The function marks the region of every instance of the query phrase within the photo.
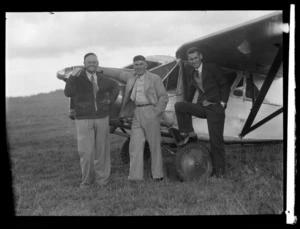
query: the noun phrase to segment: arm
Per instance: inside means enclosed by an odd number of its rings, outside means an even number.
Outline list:
[[[108,68],[104,67],[100,69],[102,69],[102,73],[106,75],[115,79],[122,80],[120,81],[127,82],[128,80],[128,79],[134,76],[134,70],[129,69],[127,70],[126,68],[126,70],[114,68]],[[98,69],[97,70],[98,72]]]
[[[127,82],[129,78],[134,76],[134,70],[130,69],[122,69],[112,68],[102,67],[98,66],[96,71],[102,74],[104,74],[115,79],[122,80],[120,81]],[[85,67],[75,67],[70,75],[73,76],[79,76],[79,75],[84,68]]]
[[[155,86],[156,92],[158,99],[158,100],[157,104],[155,108],[158,112],[159,113],[163,112],[165,109],[169,100],[166,90],[160,77],[158,76],[155,81]]]
[[[224,76],[223,72],[221,71],[217,65],[215,65],[213,69],[213,74],[221,90],[221,103],[224,108],[226,107],[226,103],[228,102],[230,91],[230,86],[225,77]]]
[[[67,80],[64,91],[66,97],[72,97],[76,95],[77,87],[77,77],[71,76],[69,76],[71,77]]]

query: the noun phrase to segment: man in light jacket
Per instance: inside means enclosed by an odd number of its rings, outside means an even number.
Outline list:
[[[121,80],[127,81],[123,104],[121,110],[121,117],[128,106],[130,107],[135,106],[133,120],[131,130],[131,134],[129,147],[130,161],[130,169],[128,179],[131,180],[143,180],[143,161],[145,140],[147,140],[149,144],[151,153],[151,168],[153,180],[158,181],[162,180],[164,176],[163,169],[163,163],[161,149],[161,144],[160,121],[161,118],[168,102],[168,96],[160,76],[147,71],[147,63],[144,56],[138,55],[133,58],[133,66],[135,73],[133,77],[126,78],[122,79],[122,75],[118,78]]]

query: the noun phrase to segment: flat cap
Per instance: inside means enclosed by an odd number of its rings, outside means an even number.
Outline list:
[[[138,55],[133,58],[133,62],[140,60],[145,61],[146,61],[146,58],[145,57],[141,55]]]

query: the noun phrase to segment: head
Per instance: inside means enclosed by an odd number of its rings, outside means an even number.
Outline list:
[[[142,75],[146,72],[147,68],[147,63],[145,57],[141,55],[138,55],[133,58],[133,67],[137,75]]]
[[[84,57],[84,65],[86,69],[89,73],[95,73],[97,69],[99,63],[97,57],[94,53],[87,53]]]
[[[203,55],[202,54],[198,48],[196,47],[192,47],[188,49],[186,53],[188,58],[188,61],[192,64],[195,69],[199,68],[202,62]]]

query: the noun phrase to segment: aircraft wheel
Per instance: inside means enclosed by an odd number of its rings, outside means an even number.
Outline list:
[[[129,137],[125,139],[124,139],[122,143],[119,151],[121,156],[122,162],[126,164],[128,164],[130,160],[129,157],[129,145],[130,139]],[[150,151],[148,142],[145,143],[144,152],[144,161],[147,161],[150,157],[151,154]]]
[[[203,176],[209,176],[212,172],[212,165],[210,153],[207,147],[202,144],[196,143],[192,144],[189,144],[180,149],[176,152],[175,159],[175,164],[176,170],[179,176],[180,180],[184,181],[188,181],[197,180]]]

